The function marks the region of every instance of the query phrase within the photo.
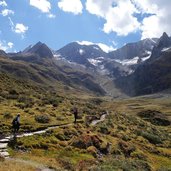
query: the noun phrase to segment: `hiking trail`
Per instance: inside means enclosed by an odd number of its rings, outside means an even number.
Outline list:
[[[0,140],[0,156],[5,158],[6,159],[10,161],[11,160],[18,162],[20,162],[37,167],[42,171],[53,171],[53,169],[49,169],[49,168],[45,166],[32,161],[27,160],[27,161],[20,159],[10,158],[10,155],[9,155],[7,147],[8,147],[8,143],[14,138],[14,135],[9,135],[11,136],[7,136],[1,139]],[[25,133],[20,134],[15,137],[17,138],[25,137],[29,136],[32,136],[37,134],[41,134],[53,129],[58,128],[60,128],[72,125],[75,123],[66,123],[68,124],[64,124],[55,126],[50,126],[47,128],[43,130],[33,132]],[[107,115],[109,114],[108,112],[108,110],[105,114],[101,115],[100,119],[92,120],[93,121],[89,124],[92,126],[94,126],[98,123],[104,121]]]

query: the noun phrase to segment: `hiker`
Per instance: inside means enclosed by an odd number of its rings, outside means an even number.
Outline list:
[[[75,118],[74,123],[76,123],[76,120],[78,116],[78,110],[75,106],[72,110],[72,111],[74,115],[74,120]]]
[[[12,127],[14,132],[15,133],[13,134],[18,133],[20,126],[20,114],[16,114],[18,115],[13,119],[12,123]]]

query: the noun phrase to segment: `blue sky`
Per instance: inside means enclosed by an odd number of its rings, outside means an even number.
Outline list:
[[[106,51],[120,47],[129,42],[134,42],[149,37],[159,37],[165,31],[170,35],[171,31],[171,27],[170,23],[171,13],[169,9],[171,8],[171,1],[169,0],[145,0],[119,0],[0,0],[0,48],[8,52],[13,51],[18,51],[22,50],[30,44],[34,44],[39,41],[46,43],[52,49],[57,50],[67,44],[74,41],[83,41],[97,43],[97,44],[101,43],[102,47],[104,47]]]

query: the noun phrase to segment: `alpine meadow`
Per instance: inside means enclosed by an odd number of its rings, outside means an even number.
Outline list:
[[[0,171],[171,171],[171,36],[170,12],[171,0],[143,0],[52,0],[0,0]]]

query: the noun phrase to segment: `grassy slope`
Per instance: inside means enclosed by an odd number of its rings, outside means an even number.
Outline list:
[[[44,128],[51,125],[69,123],[73,123],[73,117],[70,110],[74,104],[78,106],[80,119],[79,124],[73,125],[69,127],[59,128],[41,135],[36,135],[32,137],[19,138],[16,144],[15,142],[16,150],[12,145],[9,149],[10,154],[15,158],[35,161],[39,163],[43,163],[51,168],[71,170],[84,170],[88,169],[97,170],[139,170],[163,170],[171,169],[171,147],[170,140],[171,126],[157,126],[138,117],[137,113],[144,110],[155,110],[160,111],[171,120],[171,107],[170,103],[171,97],[159,95],[157,96],[147,96],[122,100],[108,101],[101,98],[94,97],[82,92],[71,89],[65,89],[61,84],[57,84],[56,88],[28,82],[19,79],[9,74],[0,73],[0,77],[0,130],[1,134],[9,134],[11,130],[11,120],[19,111],[21,114],[21,132],[30,131]],[[98,117],[104,110],[108,110],[110,114],[104,122],[92,128],[89,124],[89,119]],[[23,166],[27,170],[35,169],[35,166],[20,165],[14,161],[8,165],[7,161],[0,163],[7,170],[22,170]],[[35,116],[39,116],[46,115],[50,120],[45,123],[40,123],[35,120]],[[108,143],[112,143],[110,153],[106,152]]]
[[[149,96],[122,100],[108,101],[101,102],[98,98],[92,98],[85,95],[85,96],[80,99],[70,96],[64,98],[55,109],[50,103],[39,107],[37,102],[31,107],[23,109],[18,109],[18,107],[14,106],[16,100],[4,100],[1,104],[1,122],[6,125],[10,124],[11,119],[4,118],[3,113],[8,110],[13,114],[15,110],[21,112],[22,114],[21,120],[23,124],[21,131],[24,131],[28,128],[23,126],[27,123],[29,128],[36,129],[41,126],[73,121],[73,117],[70,111],[73,104],[78,105],[81,117],[80,119],[80,123],[69,127],[59,128],[48,132],[42,135],[36,135],[32,137],[27,137],[18,139],[17,144],[19,151],[11,148],[9,150],[12,156],[16,158],[21,158],[25,160],[32,160],[39,163],[43,163],[51,168],[71,170],[82,170],[80,168],[96,170],[117,170],[121,169],[134,170],[164,170],[171,169],[171,147],[170,140],[171,126],[158,126],[144,120],[137,116],[137,113],[141,111],[150,109],[160,111],[170,118],[171,114],[170,96]],[[92,128],[87,121],[87,116],[97,116],[104,110],[108,110],[110,114],[104,122]],[[39,124],[34,119],[34,115],[47,113],[51,120],[49,124]],[[104,154],[108,143],[112,143],[110,153]],[[8,127],[2,127],[1,129],[8,131]],[[36,111],[38,107],[40,111]],[[28,112],[32,111],[31,114]]]
[[[53,59],[45,59],[43,58],[36,62],[32,61],[33,59],[30,61],[22,61],[22,57],[19,57],[20,60],[16,60],[16,61],[6,57],[0,56],[0,73],[6,74],[26,82],[38,85],[38,86],[42,86],[43,85],[49,88],[49,87],[53,88],[57,90],[60,88],[60,90],[71,91],[73,90],[81,92],[86,92],[90,94],[96,93],[103,94],[104,94],[104,90],[94,81],[95,78],[90,74],[80,71],[75,70],[75,69],[68,66],[69,67],[60,67],[57,62]]]

